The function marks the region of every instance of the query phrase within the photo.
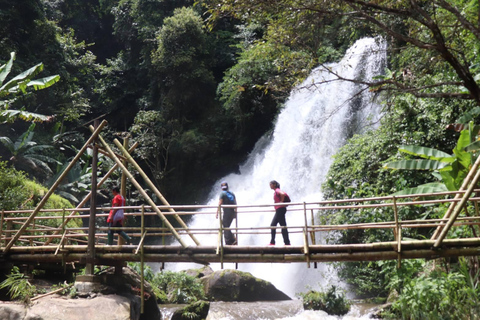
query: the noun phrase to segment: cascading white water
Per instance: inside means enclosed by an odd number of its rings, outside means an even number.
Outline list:
[[[278,119],[273,134],[260,140],[248,160],[240,167],[240,174],[232,174],[223,178],[213,187],[208,205],[216,205],[218,201],[220,181],[228,181],[231,190],[236,194],[238,205],[273,203],[273,192],[269,187],[270,180],[277,180],[281,185],[281,189],[287,191],[293,202],[309,202],[322,200],[321,187],[332,161],[332,156],[353,133],[361,132],[364,128],[377,122],[380,114],[380,107],[372,101],[372,95],[361,85],[346,81],[334,81],[337,77],[323,67],[317,67],[302,84],[293,91]],[[307,268],[307,264],[272,264],[268,263],[248,264],[239,263],[238,269],[273,283],[276,287],[292,297],[297,293],[306,291],[310,288],[315,289],[328,283],[336,283],[335,273],[324,264],[319,264],[319,269]],[[346,79],[369,80],[374,76],[383,73],[386,57],[385,43],[378,39],[366,38],[358,41],[348,50],[341,62],[325,66],[335,73]],[[243,218],[239,213],[238,227],[269,227],[274,212]],[[250,237],[240,236],[238,240],[239,245],[267,245],[270,239],[270,235],[255,235]],[[206,228],[219,224],[213,216],[197,215],[189,225],[193,228]],[[301,234],[291,234],[292,245],[304,245]],[[216,243],[216,235],[211,235],[199,238],[202,243]],[[293,217],[287,212],[287,225],[302,225],[303,221],[293,221]],[[280,232],[277,232],[277,245],[283,243]],[[224,264],[224,268],[234,268],[233,264]],[[193,266],[179,266],[183,270]],[[221,267],[212,265],[213,270]]]

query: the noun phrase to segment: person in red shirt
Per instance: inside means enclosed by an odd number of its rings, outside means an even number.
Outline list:
[[[271,227],[276,227],[277,223],[283,228],[281,230],[285,246],[286,245],[290,245],[289,235],[286,226],[287,226],[286,221],[286,205],[276,205],[275,208],[275,214],[273,220],[272,218]],[[274,192],[274,203],[283,203],[286,195],[285,192],[280,189],[280,185],[277,181],[273,180],[270,183],[270,187]],[[269,245],[275,245],[276,228],[271,228],[271,240]]]
[[[125,199],[119,192],[119,187],[112,187],[112,193],[114,197],[112,201],[112,209],[110,210],[109,215],[107,219],[107,224],[109,228],[108,235],[108,245],[113,245],[113,239],[114,231],[110,229],[112,227],[122,227],[123,225],[124,213],[124,209],[114,209],[113,207],[124,207],[126,203]],[[129,244],[131,243],[131,238],[122,230],[117,230],[116,232],[125,239],[126,243]]]

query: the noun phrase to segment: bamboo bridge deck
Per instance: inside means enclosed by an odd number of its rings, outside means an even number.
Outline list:
[[[83,265],[90,262],[96,265],[117,265],[130,261],[153,262],[191,262],[203,264],[216,263],[286,263],[310,263],[341,261],[399,260],[417,258],[433,259],[441,257],[474,256],[480,255],[480,238],[465,238],[445,239],[449,228],[452,233],[457,228],[473,228],[473,234],[480,234],[480,215],[477,208],[474,216],[459,216],[440,219],[399,220],[397,211],[414,206],[418,211],[435,210],[440,206],[447,208],[455,215],[455,208],[459,209],[462,202],[476,208],[479,198],[465,196],[467,192],[429,194],[428,200],[421,200],[420,196],[388,197],[289,204],[287,215],[288,230],[292,240],[292,246],[278,245],[282,241],[280,232],[277,233],[277,246],[267,246],[270,232],[270,226],[245,226],[245,222],[251,221],[252,215],[265,215],[272,218],[274,210],[272,205],[238,206],[238,218],[230,228],[237,236],[239,245],[232,246],[223,244],[221,221],[213,218],[218,209],[216,206],[159,206],[125,207],[127,222],[123,230],[133,238],[133,244],[127,245],[116,242],[110,246],[106,245],[107,227],[95,227],[93,234],[95,240],[94,253],[88,251],[89,227],[83,227],[82,219],[89,219],[88,208],[65,209],[61,210],[44,209],[30,221],[32,210],[14,211],[2,211],[0,223],[0,264],[55,264],[59,265],[72,264]],[[322,225],[317,222],[341,209],[348,209],[353,214],[361,214],[369,210],[382,210],[395,218],[391,221],[348,225]],[[371,243],[327,244],[325,239],[345,230],[359,230],[364,233],[369,229],[381,229],[391,241]],[[201,228],[149,226],[150,217],[157,215],[157,209],[166,216],[173,215],[184,218],[196,214],[206,221],[215,221],[215,225]],[[410,228],[427,228],[431,238],[424,240],[402,238],[402,232]],[[104,220],[110,208],[97,208],[98,221]],[[260,245],[243,244],[253,236]]]
[[[471,256],[480,255],[480,215],[476,195],[480,190],[473,190],[480,180],[480,156],[471,168],[459,191],[432,194],[329,201],[289,203],[287,215],[288,228],[293,246],[267,246],[257,244],[267,244],[271,228],[267,226],[251,226],[251,215],[267,215],[269,222],[274,213],[273,204],[257,205],[239,205],[236,224],[230,228],[237,236],[239,246],[224,246],[222,222],[213,217],[220,208],[215,206],[171,206],[130,154],[136,148],[137,143],[128,148],[128,137],[124,138],[124,145],[114,138],[116,149],[122,153],[117,155],[100,134],[107,123],[95,120],[95,126],[89,126],[92,134],[40,201],[34,210],[1,211],[0,226],[0,268],[6,268],[12,264],[86,265],[86,274],[93,274],[94,265],[121,265],[128,261],[153,262],[194,262],[204,264],[232,262],[241,263],[306,263],[309,267],[312,262],[398,260],[399,265],[402,259]],[[127,222],[123,229],[134,240],[132,245],[117,244],[110,246],[106,245],[107,227],[103,226],[109,208],[96,208],[96,197],[92,197],[113,172],[119,168],[122,172],[122,195],[127,178],[149,206],[125,207]],[[88,148],[92,148],[92,180],[90,193],[73,209],[52,210],[43,208],[47,200],[79,159]],[[387,242],[329,244],[327,239],[333,239],[341,232],[371,232],[370,228],[382,233]],[[346,209],[360,221],[371,211],[382,212],[386,220],[352,225],[335,225],[326,217],[333,216],[340,209]],[[97,183],[97,158],[100,153],[109,157],[116,163]],[[419,219],[403,221],[398,217],[404,216],[401,210],[411,210],[419,215],[445,211],[442,219]],[[205,215],[205,221],[212,221],[210,226],[202,228],[190,228],[184,221],[191,215]],[[129,171],[127,165],[135,168],[135,172],[143,178],[144,183],[162,204],[158,206]],[[427,239],[411,239],[402,237],[402,232],[411,228],[426,228],[422,233]],[[161,218],[162,226],[154,226],[151,221],[150,216]],[[474,238],[464,238],[463,234],[473,234]],[[466,228],[472,228],[468,233],[462,232]],[[89,200],[91,208],[84,208]],[[248,236],[259,240],[246,240]]]

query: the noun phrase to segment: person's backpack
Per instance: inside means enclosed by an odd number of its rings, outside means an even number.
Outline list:
[[[227,204],[235,204],[235,198],[234,194],[229,191],[225,191],[226,197],[227,195],[228,203],[224,203]]]
[[[285,195],[283,203],[284,202],[291,202],[291,200],[289,196],[285,191],[284,193]]]

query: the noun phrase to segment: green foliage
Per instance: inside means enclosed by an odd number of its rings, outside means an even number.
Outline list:
[[[344,292],[337,287],[332,285],[325,291],[320,292],[318,291],[310,291],[306,293],[301,293],[298,295],[302,298],[305,311],[306,310],[322,310],[326,312],[331,315],[344,315],[348,313],[351,307],[351,303],[345,296]]]
[[[0,120],[5,121],[11,121],[17,118],[21,118],[25,120],[44,121],[48,120],[50,117],[45,116],[20,110],[8,110],[9,104],[13,102],[20,94],[26,94],[28,89],[41,90],[49,87],[59,81],[60,77],[56,75],[38,79],[34,79],[39,73],[43,71],[44,65],[40,63],[21,73],[7,81],[6,80],[12,69],[15,58],[15,52],[11,52],[9,61],[5,64],[0,66]]]
[[[59,162],[53,158],[44,153],[53,146],[39,144],[33,140],[35,126],[35,123],[32,123],[27,130],[21,135],[14,142],[7,136],[0,137],[0,142],[10,151],[10,160],[17,169],[26,171],[31,175],[43,180],[47,177],[53,174],[52,170],[50,169],[49,164],[59,164]]]
[[[36,292],[36,287],[31,284],[30,283],[24,274],[20,272],[18,267],[14,266],[11,272],[1,284],[0,282],[0,289],[8,288],[8,292],[11,298],[15,300],[17,299],[27,303],[29,302]]]
[[[157,35],[158,47],[152,58],[152,63],[163,76],[160,86],[162,97],[162,106],[165,111],[166,118],[174,117],[182,123],[186,120],[196,119],[211,105],[215,92],[215,81],[211,69],[212,61],[206,35],[201,17],[191,8],[179,8],[174,11],[174,15],[165,19],[164,24]]]
[[[210,303],[206,301],[196,301],[182,308],[179,312],[182,316],[183,319],[199,320],[206,319],[208,314],[209,306],[210,308]]]
[[[148,265],[144,267],[144,279],[150,283],[159,303],[190,303],[199,301],[205,299],[205,296],[203,286],[195,277],[188,275],[184,272],[163,271],[155,274]],[[128,262],[128,265],[139,274],[141,272],[139,263]]]
[[[52,285],[51,290],[51,292],[61,288],[64,289],[60,291],[56,294],[67,295],[72,298],[74,298],[77,294],[77,290],[73,283],[71,285],[65,282],[63,283],[64,284],[60,283],[57,285]]]
[[[418,277],[412,279],[406,283],[397,301],[393,304],[393,309],[401,315],[403,319],[425,319],[429,320],[444,319],[475,319],[478,315],[480,311],[478,306],[480,297],[478,289],[469,285],[468,274],[453,272],[448,273],[441,271],[434,271],[428,276],[423,274]]]
[[[12,167],[8,166],[6,162],[0,162],[0,190],[3,190],[0,194],[0,208],[7,210],[14,210],[19,208],[19,204],[23,203],[27,200],[30,195],[29,191],[25,188],[24,184],[27,179],[24,173],[16,170]]]
[[[205,299],[203,288],[202,284],[198,282],[196,278],[190,276],[183,272],[164,271],[155,275],[152,280],[150,280],[151,285],[161,290],[164,294],[157,296],[159,303],[191,303],[196,301]]]

